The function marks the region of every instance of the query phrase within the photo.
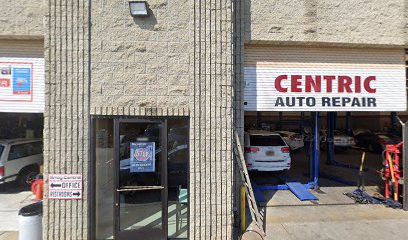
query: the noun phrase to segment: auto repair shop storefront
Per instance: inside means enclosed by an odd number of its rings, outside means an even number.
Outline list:
[[[298,181],[302,183],[300,187],[316,189],[320,186],[319,178],[323,176],[328,179],[355,187],[353,171],[334,169],[330,174],[320,170],[321,149],[327,146],[327,165],[342,167],[352,169],[351,155],[347,155],[346,159],[347,163],[340,163],[333,159],[334,147],[335,114],[344,115],[348,112],[352,112],[356,116],[372,117],[364,112],[376,115],[377,119],[381,112],[406,111],[406,98],[405,51],[401,49],[337,48],[327,48],[288,46],[257,46],[251,45],[245,47],[244,101],[246,129],[260,129],[266,126],[270,131],[279,130],[284,130],[288,131],[295,128],[310,129],[306,131],[300,130],[300,134],[307,134],[304,139],[306,155],[299,158],[300,154],[295,152],[291,154],[299,159],[292,159],[293,165],[302,165],[303,169],[291,169],[283,173],[269,174],[269,179],[278,178],[285,181]],[[373,122],[359,118],[353,127],[374,130],[377,125]],[[269,186],[265,185],[254,188],[260,190],[289,190],[285,184]],[[323,115],[327,120],[327,135],[322,137],[322,131],[326,122],[321,119]],[[345,179],[333,176],[333,172],[342,172]],[[282,119],[282,112],[293,120]],[[363,149],[350,150],[359,156],[357,151],[368,151]],[[380,158],[376,161],[376,156],[371,157],[382,167]],[[309,159],[309,163],[299,164],[305,159]],[[346,130],[353,130],[349,123]],[[277,119],[275,112],[280,112]],[[323,140],[325,146],[320,146]],[[266,201],[261,195],[262,202]],[[310,149],[306,142],[310,142]],[[386,126],[381,122],[381,127]],[[379,175],[373,177],[379,179]],[[325,166],[325,170],[330,169]]]
[[[154,239],[186,238],[193,239],[232,239],[238,217],[239,175],[235,167],[233,150],[233,131],[243,132],[244,111],[405,111],[405,78],[402,49],[367,49],[283,47],[249,47],[243,53],[244,37],[254,41],[265,39],[269,41],[282,40],[288,44],[304,37],[296,31],[277,40],[274,32],[263,29],[272,25],[264,23],[264,19],[277,15],[259,11],[264,1],[247,8],[242,1],[148,1],[145,16],[130,16],[129,1],[74,1],[63,5],[60,0],[47,1],[47,29],[45,45],[47,87],[45,107],[44,150],[45,177],[74,174],[73,178],[83,183],[81,191],[70,190],[71,196],[61,189],[53,189],[52,178],[45,181],[43,232],[46,239],[126,239],[150,236]],[[282,20],[290,21],[299,15],[277,9],[275,14],[282,13]],[[339,38],[339,45],[359,39],[361,43],[374,44],[367,39]],[[270,1],[268,4],[293,11],[298,9]],[[398,41],[388,43],[388,35],[381,32],[383,44],[398,45]],[[281,25],[296,26],[305,21],[297,18],[296,23]],[[335,26],[345,23],[330,19]],[[390,35],[402,30],[393,28]],[[272,33],[265,37],[254,35]],[[381,6],[376,9],[387,9]]]

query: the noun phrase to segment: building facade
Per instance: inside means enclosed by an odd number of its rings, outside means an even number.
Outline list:
[[[50,186],[46,180],[44,200],[43,239],[104,239],[157,234],[158,238],[221,239],[232,239],[237,236],[234,228],[238,221],[239,174],[235,166],[232,148],[234,131],[242,136],[244,127],[244,109],[245,67],[273,61],[288,64],[296,62],[296,56],[289,60],[271,59],[261,54],[277,48],[283,54],[288,52],[305,56],[304,48],[316,52],[344,53],[345,64],[371,64],[375,65],[404,64],[405,50],[408,43],[407,6],[403,0],[335,1],[290,0],[285,2],[274,0],[214,0],[210,1],[186,0],[148,0],[148,17],[132,17],[129,13],[129,2],[121,0],[101,1],[62,1],[51,0],[40,4],[30,3],[9,3],[0,40],[2,46],[8,41],[35,42],[44,40],[45,76],[44,145],[44,174],[81,174],[83,179],[83,194],[81,200],[57,200],[49,198],[48,193]],[[123,155],[122,148],[126,144],[144,142],[137,137],[142,133],[148,137],[156,148],[154,155],[161,159],[155,170],[156,182],[131,181],[123,175],[123,170],[132,173],[132,157]],[[177,169],[185,174],[184,182],[172,185],[169,155],[179,150],[170,140],[173,132],[186,127],[184,143],[188,152],[185,165]],[[122,226],[133,214],[144,212],[139,209],[153,203],[160,207],[139,222],[153,227],[147,230],[132,223]],[[175,224],[180,220],[173,211],[177,210],[183,188],[188,192],[187,208],[181,213],[188,217],[181,234]],[[140,186],[158,187],[142,192],[150,202],[145,203],[127,191],[141,191]],[[320,61],[324,63],[330,54],[315,54],[313,58],[305,60],[305,64]],[[366,61],[357,57],[362,52],[377,59]],[[387,60],[378,60],[378,55],[396,53]],[[149,191],[160,191],[159,197]],[[134,139],[124,140],[134,134]],[[132,204],[140,204],[133,210]]]

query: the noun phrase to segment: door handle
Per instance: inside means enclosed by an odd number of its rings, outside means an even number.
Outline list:
[[[117,189],[115,190],[118,192],[134,191],[151,190],[160,190],[165,188],[162,186],[145,186],[143,187],[128,187]]]

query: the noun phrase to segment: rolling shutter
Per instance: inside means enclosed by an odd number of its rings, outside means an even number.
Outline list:
[[[44,112],[44,85],[45,81],[44,58],[44,49],[42,40],[0,40],[0,112],[40,113]]]

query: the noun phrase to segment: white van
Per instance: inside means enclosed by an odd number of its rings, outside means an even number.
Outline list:
[[[43,163],[43,143],[41,139],[9,139],[7,140],[0,140],[0,184],[3,184],[7,182],[17,181],[18,184],[22,186],[29,186],[31,181],[40,171],[40,167]]]
[[[251,130],[244,133],[244,142],[245,158],[248,170],[251,171],[277,171],[286,170],[290,169],[291,162],[290,151],[289,147],[278,133],[273,133],[268,131],[256,130]]]

